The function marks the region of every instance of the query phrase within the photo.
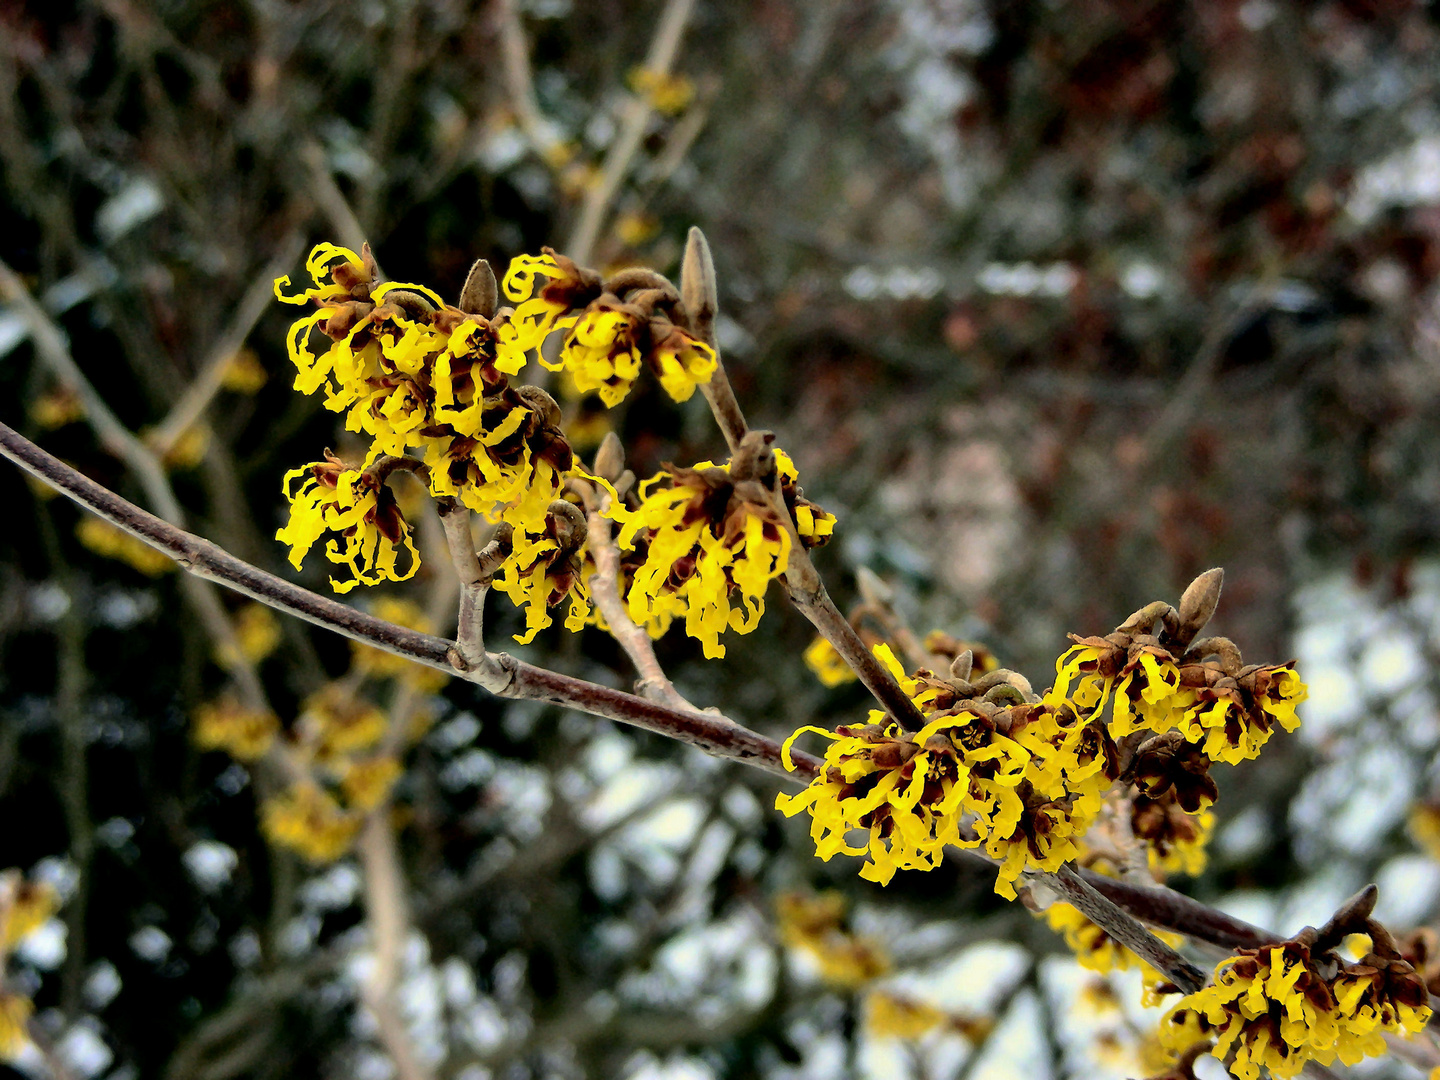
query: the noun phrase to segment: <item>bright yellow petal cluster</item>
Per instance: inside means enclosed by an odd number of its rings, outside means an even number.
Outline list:
[[[726,652],[718,637],[729,629],[744,635],[756,627],[764,611],[764,596],[769,584],[787,569],[792,543],[790,535],[767,508],[731,497],[724,517],[717,520],[705,511],[706,496],[711,492],[698,477],[690,484],[685,478],[716,468],[706,461],[693,470],[660,474],[640,485],[641,506],[626,515],[616,542],[622,551],[635,550],[643,538],[645,545],[645,561],[633,571],[627,602],[628,614],[654,637],[661,637],[676,617],[684,617],[686,634],[701,642],[706,658],[722,658]],[[668,478],[671,486],[658,486]]]
[[[261,815],[263,829],[272,842],[295,851],[312,862],[323,864],[339,859],[349,848],[359,828],[361,820],[358,814],[345,812],[333,797],[314,784],[306,782],[295,785],[280,795],[269,798],[262,804]]]
[[[825,862],[838,853],[869,856],[860,876],[885,885],[898,869],[931,869],[939,865],[947,846],[966,848],[982,845],[1001,865],[995,891],[1013,899],[1015,879],[1027,868],[1052,870],[1081,853],[1078,844],[1099,811],[1103,793],[1114,778],[1114,752],[1100,728],[1078,724],[1072,709],[1062,712],[1046,705],[1023,705],[1000,711],[988,703],[959,704],[930,681],[908,678],[887,645],[873,649],[922,711],[936,713],[919,732],[906,732],[894,724],[882,727],[883,713],[871,711],[871,724],[858,728],[802,728],[785,741],[782,756],[787,768],[794,768],[790,750],[798,736],[810,731],[830,740],[823,770],[801,794],[777,796],[776,807],[788,816],[808,810],[817,854]],[[851,844],[851,833],[866,832],[865,843]]]
[[[627,396],[641,369],[642,357],[639,344],[641,325],[639,316],[620,310],[593,309],[585,312],[574,325],[562,349],[558,362],[552,365],[542,359],[541,363],[551,370],[567,370],[573,377],[576,389],[581,393],[596,392],[607,407],[614,407]]]
[[[553,624],[549,609],[568,597],[570,604],[564,623],[565,628],[573,632],[582,628],[592,619],[588,587],[566,558],[557,567],[560,545],[542,521],[539,532],[516,528],[512,540],[512,552],[501,566],[492,583],[492,587],[508,596],[515,605],[525,610],[526,624],[524,632],[514,637],[517,642],[527,645],[543,629]]]
[[[308,698],[298,722],[306,742],[311,746],[317,759],[326,762],[375,747],[385,735],[388,725],[386,715],[373,703],[355,693],[343,682],[332,682]]]
[[[502,284],[507,297],[520,303],[503,334],[513,334],[513,348],[537,350],[551,332],[564,331],[566,336],[556,362],[539,357],[542,366],[571,375],[577,393],[597,393],[608,408],[624,401],[646,363],[653,369],[665,391],[676,401],[688,401],[697,386],[707,384],[719,365],[716,352],[654,309],[658,298],[644,291],[635,303],[625,303],[618,296],[605,292],[597,275],[577,268],[573,262],[546,249],[543,256],[521,256],[513,260]]]
[[[1337,1057],[1348,1066],[1385,1051],[1384,1033],[1420,1032],[1431,1015],[1423,988],[1411,969],[1398,984],[1390,984],[1381,970],[1363,965],[1346,965],[1327,980],[1304,945],[1289,942],[1269,948],[1245,952],[1221,962],[1216,970],[1214,984],[1182,999],[1167,1014],[1160,1028],[1161,1042],[1174,1052],[1183,1052],[1208,1032],[1217,1039],[1211,1054],[1223,1060],[1230,1058],[1230,1070],[1242,1080],[1258,1080],[1262,1066],[1278,1079],[1296,1076],[1310,1059],[1329,1066]],[[1400,986],[1400,995],[1388,992]]]
[[[224,750],[239,761],[254,761],[264,756],[273,744],[280,731],[280,721],[270,710],[248,708],[235,699],[227,697],[218,701],[201,705],[195,713],[193,735],[196,745],[203,750]]]
[[[526,349],[545,336],[545,317],[496,315],[492,320],[445,304],[434,292],[409,282],[377,284],[373,260],[335,245],[319,245],[306,263],[315,285],[291,296],[279,291],[288,279],[277,281],[277,296],[289,303],[314,303],[317,308],[291,325],[287,349],[297,371],[295,388],[306,394],[322,392],[327,409],[344,415],[347,430],[368,436],[369,448],[363,469],[332,470],[317,484],[321,464],[292,472],[285,481],[292,508],[291,522],[278,538],[291,545],[295,565],[312,543],[328,530],[340,533],[343,542],[331,544],[330,559],[351,566],[352,576],[332,584],[339,591],[384,580],[398,580],[395,556],[401,546],[410,552],[405,578],[419,565],[402,516],[386,511],[376,524],[371,496],[382,498],[369,470],[381,460],[417,453],[427,468],[418,471],[433,496],[454,498],[493,521],[532,526],[561,490],[573,456],[558,426],[558,409],[534,388],[511,388],[507,380],[525,367]],[[292,483],[308,469],[317,474],[292,491]]]
[[[1296,707],[1308,693],[1293,665],[1250,667],[1232,677],[1202,664],[1180,666],[1170,654],[1158,646],[1131,646],[1128,660],[1112,675],[1098,670],[1115,662],[1116,647],[1105,639],[1081,639],[1056,662],[1056,680],[1046,700],[1070,701],[1087,714],[1101,714],[1110,704],[1110,731],[1118,739],[1140,729],[1160,734],[1176,729],[1212,759],[1232,764],[1256,758],[1277,724],[1290,732],[1299,727]]]
[[[388,489],[360,470],[328,468],[323,462],[288,471],[284,485],[292,507],[288,524],[276,532],[276,539],[290,546],[290,563],[298,570],[310,548],[326,533],[335,534],[324,546],[327,560],[350,571],[349,578],[329,578],[334,591],[344,594],[360,584],[373,585],[385,580],[402,581],[412,577],[419,566],[419,555],[411,537],[411,529],[396,507]],[[403,570],[399,568],[401,551],[407,555]]]

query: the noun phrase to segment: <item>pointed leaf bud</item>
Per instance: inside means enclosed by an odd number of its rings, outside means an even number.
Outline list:
[[[625,468],[625,454],[622,442],[615,432],[611,431],[606,434],[594,458],[593,470],[595,474],[613,483],[619,478]]]
[[[475,262],[470,269],[460,295],[459,308],[468,314],[477,314],[487,319],[491,318],[497,310],[499,299],[499,292],[496,277],[487,260],[481,259]]]
[[[1223,568],[1213,568],[1198,576],[1185,590],[1179,605],[1179,644],[1184,647],[1208,624],[1218,605],[1224,578]]]
[[[690,324],[689,328],[699,340],[711,346],[714,342],[714,323],[718,309],[718,291],[715,270],[710,250],[703,232],[697,227],[692,227],[689,232],[682,265],[681,280],[681,298]]]

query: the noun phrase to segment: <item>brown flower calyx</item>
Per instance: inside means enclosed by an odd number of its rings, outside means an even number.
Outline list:
[[[1138,746],[1126,773],[1146,799],[1158,801],[1170,795],[1186,814],[1196,814],[1218,799],[1218,788],[1209,774],[1211,759],[1197,745],[1189,743],[1179,731],[1171,731],[1147,739]]]
[[[557,306],[565,310],[583,309],[605,292],[602,276],[593,269],[579,267],[570,257],[559,254],[549,247],[542,247],[542,253],[552,258],[557,266],[556,276],[550,277],[537,294],[549,304]]]
[[[1163,859],[1175,847],[1195,843],[1201,837],[1201,828],[1195,816],[1185,811],[1176,798],[1173,789],[1157,800],[1142,794],[1133,796],[1131,808],[1131,831],[1136,838],[1142,840]]]
[[[1440,994],[1440,933],[1430,927],[1418,927],[1397,942],[1397,947],[1402,958],[1412,965],[1430,994]]]

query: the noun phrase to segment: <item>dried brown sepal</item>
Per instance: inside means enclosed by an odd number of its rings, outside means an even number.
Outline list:
[[[1129,776],[1144,797],[1159,801],[1172,791],[1175,800],[1186,813],[1197,814],[1218,798],[1218,788],[1209,774],[1211,759],[1197,745],[1187,742],[1181,733],[1172,731],[1151,738],[1140,744],[1128,769]]]

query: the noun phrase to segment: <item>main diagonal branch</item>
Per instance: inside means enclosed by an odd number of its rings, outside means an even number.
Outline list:
[[[451,661],[457,643],[392,624],[308,590],[244,562],[209,541],[175,527],[95,483],[0,422],[0,453],[70,498],[178,562],[189,573],[231,588],[260,602],[350,638],[476,683],[497,696],[546,701],[645,729],[693,745],[713,755],[750,764],[790,778],[781,761],[779,743],[714,714],[673,708],[638,696],[537,667],[503,653],[488,654],[495,664],[459,672]],[[820,759],[797,752],[795,778],[806,780],[819,773]]]
[[[458,673],[450,657],[457,655],[454,642],[386,622],[272,575],[229,554],[214,544],[163,521],[79,473],[0,422],[0,453],[45,483],[180,563],[191,574],[226,586],[263,603],[350,638],[471,681],[501,697],[546,701],[648,730],[697,747],[713,755],[757,767],[789,779],[809,780],[819,773],[823,763],[812,755],[795,752],[793,773],[783,768],[779,743],[716,715],[677,708],[532,665],[503,654],[491,654],[495,667]],[[1245,947],[1279,939],[1165,888],[1139,888],[1084,873],[1069,878],[1069,893],[1080,895],[1099,913],[1097,905],[1228,948]]]

